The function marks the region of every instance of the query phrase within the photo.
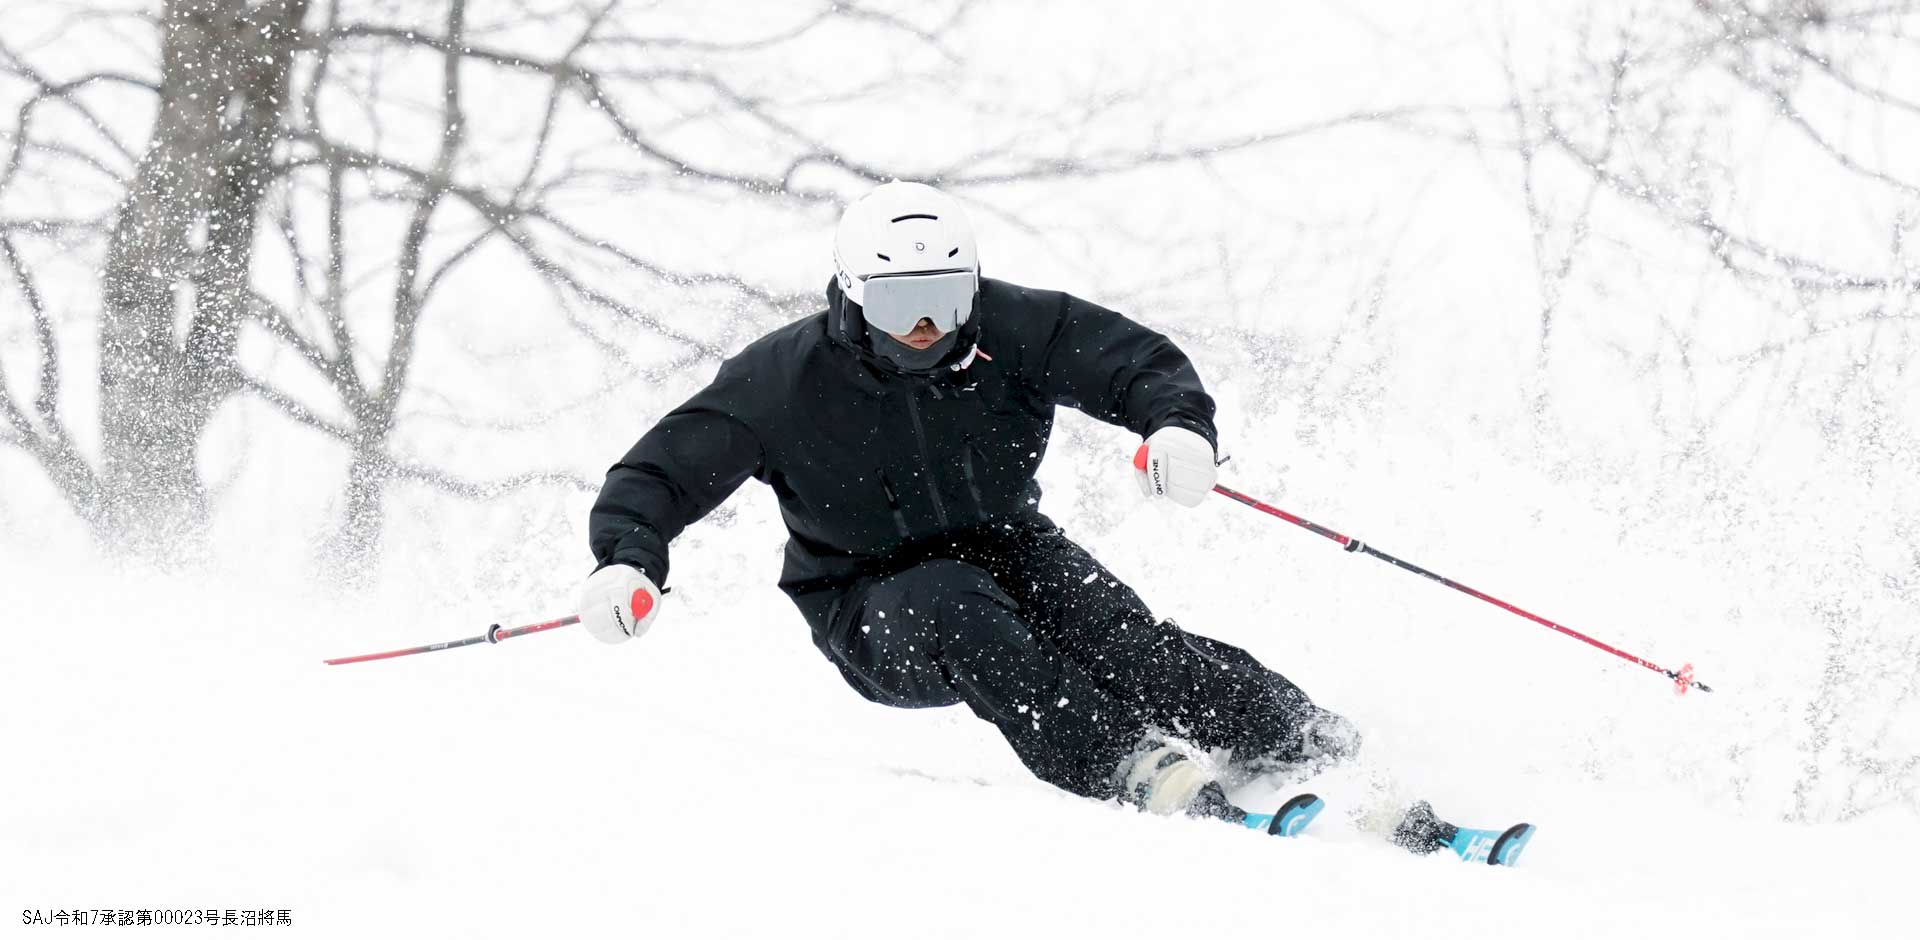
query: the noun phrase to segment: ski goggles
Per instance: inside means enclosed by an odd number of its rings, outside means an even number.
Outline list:
[[[862,285],[863,300],[861,307],[865,321],[871,326],[896,335],[910,333],[921,319],[930,320],[935,328],[945,333],[954,331],[969,318],[977,288],[977,275],[971,271],[944,272],[870,276]]]

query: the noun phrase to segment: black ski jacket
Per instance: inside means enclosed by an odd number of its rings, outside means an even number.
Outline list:
[[[724,362],[711,384],[657,422],[612,469],[590,515],[590,546],[600,564],[631,563],[663,587],[668,576],[669,544],[686,527],[716,508],[750,476],[773,487],[789,534],[780,584],[819,632],[837,595],[861,576],[890,573],[930,544],[987,523],[1042,522],[1035,474],[1047,447],[1055,405],[1069,405],[1145,436],[1166,425],[1185,426],[1214,443],[1213,404],[1189,360],[1168,338],[1109,310],[1069,295],[984,278],[967,333],[980,352],[965,369],[938,368],[928,375],[903,374],[869,351],[858,309],[830,284],[827,310],[775,330]]]

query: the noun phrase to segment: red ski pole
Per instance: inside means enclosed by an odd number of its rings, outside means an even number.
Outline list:
[[[325,664],[338,665],[393,658],[484,643],[497,643],[505,639],[526,635],[578,623],[579,616],[569,616],[557,620],[520,627],[504,628],[497,624],[491,624],[486,633],[472,637],[386,652],[368,654],[324,660]]]
[[[1221,485],[1215,485],[1213,491],[1243,504],[1301,527],[1340,544],[1348,551],[1368,554],[1394,565],[1501,608],[1665,676],[1675,682],[1676,694],[1684,695],[1690,687],[1711,693],[1711,688],[1694,678],[1694,666],[1690,663],[1684,664],[1678,671],[1670,670],[1448,578],[1393,556],[1355,539]],[[1135,467],[1145,471],[1147,450],[1143,444],[1134,459]]]

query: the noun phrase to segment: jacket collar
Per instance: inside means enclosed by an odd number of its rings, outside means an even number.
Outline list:
[[[965,380],[964,371],[974,364],[982,312],[977,309],[962,328],[953,351],[934,368],[926,372],[908,372],[871,350],[865,321],[858,308],[842,292],[836,278],[830,278],[826,290],[828,339],[848,357],[849,376],[855,386],[873,395],[882,396],[898,391],[910,393],[924,388],[959,384]]]

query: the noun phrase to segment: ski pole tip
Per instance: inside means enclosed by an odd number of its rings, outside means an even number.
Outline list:
[[[1696,679],[1694,675],[1695,671],[1693,664],[1686,662],[1678,672],[1669,674],[1674,679],[1676,695],[1684,696],[1690,688],[1698,688],[1703,692],[1713,692],[1710,687]]]

